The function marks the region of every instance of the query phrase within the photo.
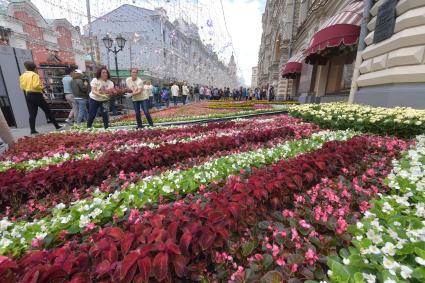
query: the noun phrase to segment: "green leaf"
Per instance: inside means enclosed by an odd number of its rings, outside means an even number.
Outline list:
[[[257,244],[255,241],[251,241],[247,243],[242,246],[242,254],[245,258],[246,257],[251,254],[254,250],[256,248]]]
[[[283,281],[283,277],[281,273],[276,271],[269,271],[268,273],[263,276],[260,280],[260,283],[279,283]]]
[[[304,262],[304,257],[300,255],[296,254],[292,254],[288,256],[287,259],[288,264],[300,264]]]
[[[258,225],[258,227],[261,229],[265,229],[263,230],[267,229],[270,224],[270,222],[268,221],[261,221]]]
[[[363,276],[360,272],[356,272],[354,275],[354,282],[357,283],[363,283],[365,282]]]
[[[417,279],[425,279],[425,267],[419,267],[415,269],[414,270],[412,274],[412,278],[413,277]]]
[[[328,263],[330,265],[333,272],[333,276],[338,282],[343,283],[348,283],[350,279],[350,274],[346,267],[338,262],[335,261],[329,258]]]
[[[266,270],[272,265],[273,261],[273,257],[269,254],[263,254],[263,263]]]
[[[425,251],[417,247],[416,246],[414,250],[417,255],[424,259],[425,259]]]

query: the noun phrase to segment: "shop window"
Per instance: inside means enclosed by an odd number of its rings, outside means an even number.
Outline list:
[[[356,53],[355,52],[352,52],[341,55],[332,57],[330,60],[330,64],[328,76],[327,81],[326,93],[331,94],[343,92],[347,92],[351,86],[352,77],[354,66],[354,61]]]

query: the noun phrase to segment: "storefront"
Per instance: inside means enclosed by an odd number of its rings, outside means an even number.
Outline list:
[[[306,102],[317,102],[347,100],[349,95],[357,50],[357,45],[360,33],[360,27],[363,11],[363,1],[355,1],[350,3],[344,8],[326,21],[311,38],[308,48],[304,51],[305,63],[313,66],[313,68],[302,68],[300,81],[304,81],[312,81],[307,88],[312,88],[312,93],[306,94],[315,97]],[[306,87],[303,89],[298,89],[297,93],[300,94],[304,91]]]

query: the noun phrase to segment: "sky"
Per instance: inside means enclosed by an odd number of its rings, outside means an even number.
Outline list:
[[[266,0],[222,0],[224,12],[224,16],[220,0],[91,0],[91,11],[94,18],[98,17],[124,4],[130,4],[150,9],[161,6],[165,8],[169,17],[173,20],[178,17],[183,17],[189,22],[197,24],[200,28],[201,37],[205,43],[209,43],[213,45],[221,60],[227,63],[234,51],[238,67],[238,75],[242,77],[245,84],[250,85],[252,72],[252,67],[257,66],[259,46],[261,42],[262,26],[261,20]],[[87,25],[86,10],[86,0],[75,0],[71,1],[57,0],[32,0],[45,18],[67,18],[72,24],[82,26]],[[226,18],[227,28],[225,23]]]

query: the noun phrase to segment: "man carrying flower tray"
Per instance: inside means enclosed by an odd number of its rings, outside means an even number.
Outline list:
[[[147,119],[150,126],[153,126],[153,121],[149,112],[149,95],[152,90],[150,84],[144,86],[143,82],[138,76],[138,69],[131,69],[131,77],[127,78],[126,82],[127,86],[132,92],[132,97],[135,113],[136,113],[137,129],[143,128],[140,109],[141,107]]]

